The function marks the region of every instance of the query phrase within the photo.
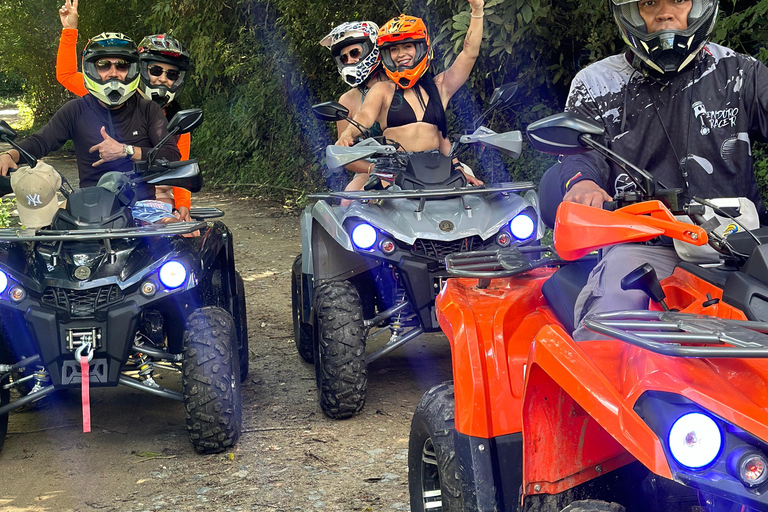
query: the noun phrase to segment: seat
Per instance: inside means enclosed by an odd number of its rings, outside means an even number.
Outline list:
[[[571,333],[575,330],[574,321],[574,307],[579,294],[586,284],[590,273],[599,260],[598,255],[591,254],[558,269],[542,286],[542,292],[552,310],[567,332]]]

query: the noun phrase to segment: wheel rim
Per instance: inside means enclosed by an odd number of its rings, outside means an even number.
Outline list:
[[[423,507],[425,511],[442,511],[442,502],[440,480],[437,461],[437,458],[432,440],[429,437],[425,442],[422,449],[421,480],[422,497]]]

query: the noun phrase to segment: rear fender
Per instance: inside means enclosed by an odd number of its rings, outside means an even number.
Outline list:
[[[632,409],[634,404],[624,398],[611,380],[597,367],[592,358],[601,358],[619,365],[627,345],[617,341],[596,341],[576,343],[558,326],[547,326],[539,332],[534,342],[528,362],[522,411],[523,425],[523,493],[527,495],[560,493],[638,460],[655,474],[669,479],[673,478],[661,444],[653,432]]]

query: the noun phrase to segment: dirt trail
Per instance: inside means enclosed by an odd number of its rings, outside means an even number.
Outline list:
[[[297,213],[257,198],[248,198],[229,193],[203,193],[193,196],[194,205],[219,207],[227,213],[223,219],[234,233],[237,267],[245,280],[252,368],[243,389],[243,436],[233,452],[208,457],[195,454],[186,437],[181,404],[125,388],[91,389],[93,432],[82,434],[79,397],[74,391],[48,397],[32,408],[11,414],[8,439],[0,455],[0,509],[7,512],[78,511],[310,511],[377,511],[409,510],[407,483],[407,445],[411,415],[422,394],[433,385],[451,378],[449,346],[441,334],[422,338],[370,364],[368,403],[360,416],[342,422],[327,419],[318,407],[312,366],[302,362],[293,344],[290,308],[290,264],[300,249],[299,220]],[[60,156],[45,160],[68,174],[74,173],[74,159]],[[175,387],[179,379],[169,374],[160,385]]]

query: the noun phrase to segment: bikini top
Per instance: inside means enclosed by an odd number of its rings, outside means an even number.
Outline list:
[[[445,123],[445,112],[439,99],[430,98],[426,106],[423,98],[420,85],[418,83],[414,89],[420,104],[425,110],[422,120],[418,120],[412,108],[404,97],[404,90],[398,87],[395,92],[387,114],[387,128],[402,126],[418,122],[430,123],[441,129],[441,119],[443,127]]]

